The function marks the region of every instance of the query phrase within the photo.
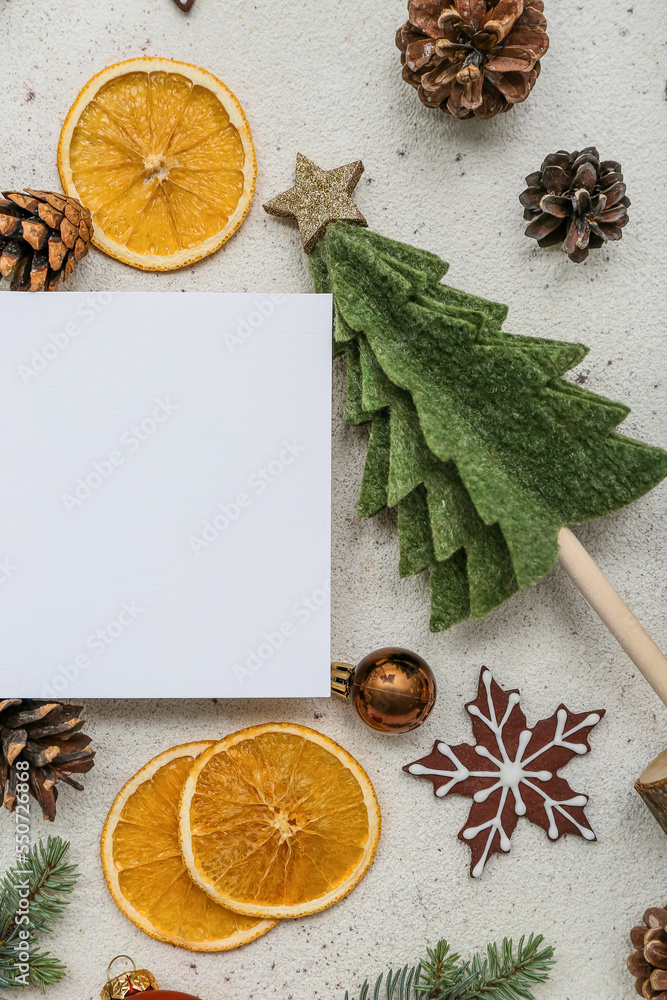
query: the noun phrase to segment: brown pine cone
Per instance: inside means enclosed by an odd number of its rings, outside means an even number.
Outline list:
[[[63,782],[78,790],[84,787],[70,776],[74,773],[84,774],[94,767],[94,752],[89,746],[91,739],[80,731],[85,723],[78,717],[82,706],[65,705],[56,701],[8,698],[0,700],[0,796],[5,807],[12,813],[16,808],[17,784],[27,781],[30,793],[39,803],[45,819],[53,821],[56,815],[57,783]]]
[[[589,248],[599,248],[608,240],[621,240],[622,230],[628,223],[628,209],[631,203],[627,196],[620,163],[610,160],[600,162],[598,150],[591,146],[580,152],[559,151],[546,157],[540,169],[526,177],[527,188],[520,196],[525,218],[532,220],[525,231],[526,236],[536,239],[541,247],[562,243],[562,249],[577,264],[588,256]]]
[[[528,97],[540,73],[540,59],[549,49],[543,0],[408,0],[409,19],[397,32],[396,43],[402,54],[403,78],[417,89],[423,103],[461,119],[476,117],[486,119],[508,110]]]
[[[55,193],[26,189],[26,192],[4,192],[0,204],[0,277],[12,276],[11,291],[56,291],[61,279],[66,282],[77,261],[87,254],[93,229],[90,213],[75,199]]]
[[[637,993],[648,1000],[667,1000],[667,909],[657,908],[649,908],[643,916],[644,924],[633,928],[630,933],[631,940],[635,950],[627,960],[628,971],[636,978],[635,986]]]

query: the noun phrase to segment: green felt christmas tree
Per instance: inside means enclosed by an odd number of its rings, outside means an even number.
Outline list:
[[[562,377],[588,353],[583,345],[509,334],[502,329],[507,307],[456,290],[441,283],[448,266],[438,256],[369,232],[350,195],[362,169],[360,163],[324,172],[303,157],[298,158],[296,186],[265,206],[269,212],[298,219],[316,290],[332,293],[334,305],[334,353],[345,355],[347,366],[346,420],[353,424],[370,423],[371,428],[358,512],[368,518],[386,507],[397,508],[401,576],[430,572],[432,630],[443,630],[468,617],[481,618],[521,588],[530,587],[551,570],[557,560],[559,529],[605,516],[642,496],[667,475],[667,452],[620,435],[616,430],[629,408],[589,392]]]

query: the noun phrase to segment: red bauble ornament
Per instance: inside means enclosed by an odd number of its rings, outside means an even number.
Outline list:
[[[150,1000],[200,1000],[190,994],[168,990],[161,990],[151,972],[144,969],[137,969],[133,959],[125,955],[118,955],[109,965],[107,971],[107,981],[100,994],[102,1000],[122,1000],[127,997],[151,993]],[[116,960],[124,957],[133,964],[133,969],[123,973],[113,978],[109,978],[111,967]]]
[[[352,703],[362,720],[373,729],[388,734],[399,734],[408,732],[422,725],[430,713],[436,700],[436,683],[432,670],[423,658],[410,650],[396,647],[389,647],[374,651],[362,659],[356,667],[347,664],[337,663],[332,664],[332,691]]]

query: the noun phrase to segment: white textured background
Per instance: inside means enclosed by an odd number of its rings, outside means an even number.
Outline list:
[[[428,724],[414,735],[391,739],[368,732],[343,706],[320,702],[92,702],[85,707],[99,757],[84,794],[64,791],[54,828],[35,820],[35,835],[54,831],[70,837],[84,877],[52,944],[71,969],[68,980],[50,992],[54,1000],[97,996],[109,958],[128,951],[157,974],[162,984],[198,994],[202,1000],[337,997],[394,962],[412,961],[442,934],[465,955],[491,939],[536,930],[557,946],[558,962],[551,983],[538,991],[542,1000],[621,1000],[636,995],[625,967],[629,929],[646,908],[667,900],[666,839],[632,789],[637,774],[667,743],[667,719],[663,707],[559,571],[482,622],[461,625],[448,634],[428,635],[426,581],[398,579],[394,517],[361,522],[354,511],[365,447],[363,432],[342,425],[343,376],[337,368],[334,434],[333,656],[354,661],[380,644],[403,644],[419,650],[438,671],[441,698]],[[576,374],[588,387],[633,405],[626,432],[667,445],[665,314],[665,44],[662,0],[546,0],[551,44],[538,85],[527,104],[491,122],[457,122],[425,108],[402,79],[393,35],[405,16],[403,0],[260,1],[197,0],[191,15],[183,15],[170,0],[2,0],[3,66],[0,76],[1,174],[5,186],[57,187],[56,148],[61,121],[82,84],[108,63],[143,54],[159,54],[200,64],[221,77],[240,97],[254,131],[260,170],[256,201],[246,223],[225,249],[192,269],[167,275],[142,274],[92,252],[75,273],[72,289],[303,292],[310,284],[295,233],[260,209],[263,201],[290,185],[297,149],[329,168],[360,156],[367,168],[358,190],[358,205],[378,232],[437,251],[451,263],[450,283],[511,304],[508,329],[583,341],[592,351]],[[266,937],[235,953],[200,957],[147,939],[117,912],[104,886],[96,852],[103,819],[117,789],[150,756],[177,742],[216,737],[235,728],[270,719],[309,723],[340,740],[369,769],[384,811],[384,833],[374,868],[353,895],[325,913],[295,924],[286,921]],[[470,737],[464,702],[473,697],[480,664],[491,666],[501,684],[520,687],[530,724],[564,700],[575,712],[606,706],[607,716],[593,737],[594,753],[569,765],[571,784],[592,796],[588,812],[600,842],[591,845],[573,837],[551,845],[541,830],[521,821],[510,853],[492,860],[480,882],[468,877],[469,850],[455,838],[468,809],[466,799],[435,801],[428,785],[401,773],[400,766],[423,753],[437,736],[456,743]],[[557,250],[540,251],[524,237],[519,195],[524,177],[555,149],[589,145],[622,162],[633,206],[623,241],[577,267]],[[665,615],[667,524],[664,486],[629,509],[579,532],[589,549],[656,638],[667,647]],[[6,816],[0,834],[3,861],[10,859],[13,823]]]

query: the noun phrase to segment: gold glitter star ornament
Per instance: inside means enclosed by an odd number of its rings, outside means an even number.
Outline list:
[[[296,164],[295,185],[263,206],[267,213],[284,218],[293,218],[298,224],[304,250],[307,254],[311,252],[329,224],[339,220],[367,227],[367,222],[350,197],[364,170],[363,163],[359,160],[326,172],[299,152]]]

